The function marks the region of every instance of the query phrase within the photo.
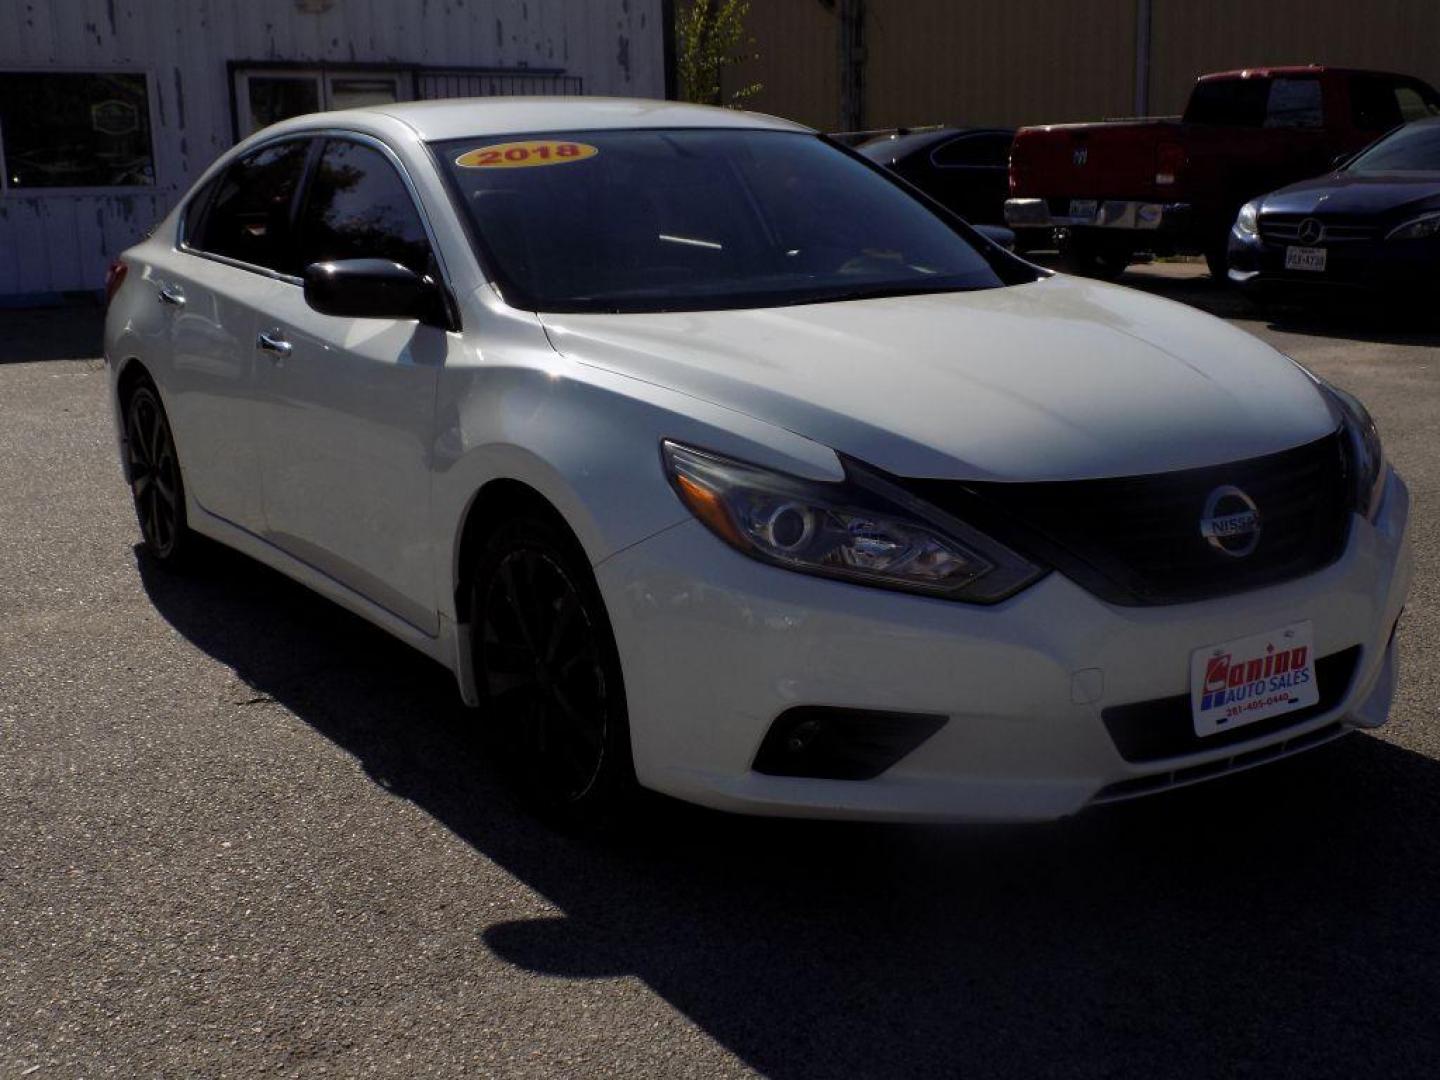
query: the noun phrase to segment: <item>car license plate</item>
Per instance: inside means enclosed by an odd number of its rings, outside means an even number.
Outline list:
[[[1253,636],[1195,650],[1192,654],[1190,680],[1193,725],[1197,736],[1206,737],[1313,705],[1319,702],[1319,690],[1315,675],[1313,649],[1313,624],[1306,620]]]
[[[1098,199],[1071,199],[1069,206],[1069,217],[1090,220],[1094,218],[1098,207]]]
[[[1324,272],[1326,268],[1327,256],[1327,250],[1322,248],[1287,246],[1285,256],[1285,269],[1312,272]]]

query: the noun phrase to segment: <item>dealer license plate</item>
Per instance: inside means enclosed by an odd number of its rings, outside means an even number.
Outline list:
[[[1193,724],[1197,737],[1209,736],[1314,705],[1320,700],[1315,674],[1313,650],[1313,624],[1306,620],[1253,636],[1195,650],[1192,654],[1190,680]]]
[[[1285,256],[1285,269],[1312,272],[1324,272],[1326,268],[1327,256],[1327,249],[1322,248],[1287,246]]]
[[[1069,206],[1069,217],[1090,220],[1095,217],[1098,207],[1098,199],[1071,199]]]

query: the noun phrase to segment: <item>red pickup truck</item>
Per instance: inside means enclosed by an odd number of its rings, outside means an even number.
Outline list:
[[[1227,236],[1240,206],[1255,196],[1326,171],[1402,122],[1440,113],[1440,94],[1420,79],[1394,74],[1314,66],[1261,68],[1205,75],[1197,80],[1183,117],[1027,127],[1018,131],[1011,153],[1006,224],[1016,232],[1021,248],[1043,247],[1053,236],[1070,270],[1094,276],[1117,277],[1137,253],[1205,255],[1213,275],[1223,282]]]

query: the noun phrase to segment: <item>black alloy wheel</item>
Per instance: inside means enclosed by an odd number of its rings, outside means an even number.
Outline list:
[[[486,721],[496,738],[515,792],[536,811],[567,826],[607,826],[634,786],[624,694],[616,650],[599,593],[585,559],[559,530],[539,518],[521,518],[503,525],[485,546],[474,581],[472,603],[475,670]]]
[[[145,546],[153,557],[162,563],[175,564],[188,546],[188,540],[183,483],[173,437],[163,408],[153,386],[141,385],[129,396],[125,412],[125,429],[129,476],[136,512]]]

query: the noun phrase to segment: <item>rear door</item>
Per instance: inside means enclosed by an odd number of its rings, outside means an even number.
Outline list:
[[[255,362],[253,342],[260,309],[267,302],[277,274],[287,265],[290,219],[311,141],[302,137],[271,143],[240,158],[192,197],[185,210],[179,248],[171,259],[150,269],[158,306],[167,312],[172,369],[165,378],[166,406],[184,467],[186,488],[205,511],[256,532],[263,524],[260,478],[251,401]]]
[[[410,320],[344,318],[317,313],[306,304],[301,286],[278,282],[257,335],[261,470],[267,539],[428,634],[438,632],[430,528],[431,446],[438,375],[450,348],[460,348],[460,336]],[[363,136],[327,137],[317,156],[298,212],[296,272],[313,262],[358,258],[389,258],[423,274],[440,275],[420,210],[392,155],[376,142]]]

